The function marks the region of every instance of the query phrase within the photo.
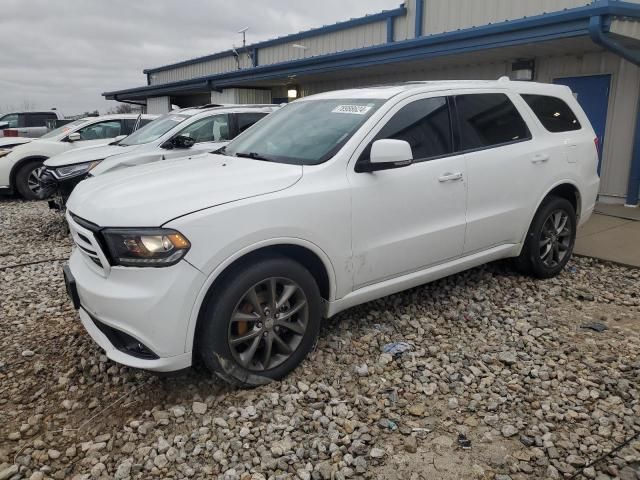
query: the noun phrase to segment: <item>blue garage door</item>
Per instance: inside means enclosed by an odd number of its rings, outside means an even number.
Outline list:
[[[559,78],[555,79],[553,83],[564,85],[570,87],[589,119],[595,131],[599,141],[599,153],[600,159],[598,167],[598,172],[600,174],[605,134],[611,79],[611,75],[595,75],[591,76],[586,76]]]

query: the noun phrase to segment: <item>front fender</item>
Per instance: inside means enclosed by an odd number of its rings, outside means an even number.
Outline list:
[[[197,296],[190,315],[185,344],[185,352],[191,351],[194,344],[194,338],[200,312],[211,287],[221,274],[235,262],[251,253],[270,246],[294,245],[308,249],[320,258],[326,270],[329,281],[330,295],[330,299],[335,298],[336,292],[336,277],[335,270],[327,254],[317,245],[304,239],[287,237],[264,240],[242,248],[219,264],[213,271],[209,273]]]

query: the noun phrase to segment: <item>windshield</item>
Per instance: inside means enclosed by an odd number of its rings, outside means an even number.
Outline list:
[[[313,165],[322,163],[335,155],[339,150],[360,127],[384,102],[380,100],[362,99],[299,100],[269,115],[259,122],[259,127],[250,129],[238,137],[224,149],[224,154],[263,160],[304,165]]]
[[[177,114],[167,114],[149,123],[119,142],[119,145],[128,146],[146,144],[154,141],[166,133],[185,120],[191,117]]]
[[[68,133],[72,129],[77,126],[82,125],[88,121],[85,119],[80,119],[63,125],[57,128],[50,131],[44,135],[39,138],[45,139],[52,138],[58,136],[58,135]]]

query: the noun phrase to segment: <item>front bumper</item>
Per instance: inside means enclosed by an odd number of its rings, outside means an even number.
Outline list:
[[[101,273],[86,255],[76,247],[69,261],[69,271],[75,282],[80,309],[79,313],[82,323],[95,342],[105,350],[107,357],[117,362],[131,367],[163,372],[180,370],[189,367],[192,361],[192,347],[184,348],[191,312],[197,296],[205,280],[204,275],[184,260],[171,267],[155,268],[112,267],[106,275]],[[104,326],[125,334],[141,343],[153,353],[155,358],[144,358],[128,353],[110,340]]]
[[[51,198],[48,205],[52,209],[61,210],[65,208],[66,203],[74,188],[82,181],[87,178],[88,173],[81,174],[76,176],[60,179],[56,177],[52,169],[48,168],[42,174],[40,180],[41,192],[41,198],[46,199]]]

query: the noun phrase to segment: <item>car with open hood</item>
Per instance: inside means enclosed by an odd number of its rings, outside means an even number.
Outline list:
[[[562,271],[572,254],[578,227],[590,218],[599,189],[597,139],[588,119],[568,87],[502,79],[495,81],[422,82],[330,92],[298,99],[267,117],[214,154],[197,155],[188,163],[174,160],[114,171],[79,183],[67,203],[66,218],[76,247],[63,271],[67,289],[84,327],[111,360],[133,367],[158,371],[176,371],[199,362],[226,381],[243,386],[257,386],[283,377],[300,364],[316,343],[321,321],[351,307],[499,259],[512,258],[518,269],[536,278],[551,278]]]
[[[249,128],[261,119],[280,107],[273,105],[207,105],[207,106],[175,110],[159,118],[125,138],[107,145],[73,150],[51,158],[44,162],[45,169],[40,176],[41,190],[40,197],[51,198],[49,204],[51,208],[60,209],[64,206],[68,197],[77,184],[89,175],[95,176],[121,169],[133,167],[158,161],[185,158],[204,152],[211,152],[225,145],[232,139]]]
[[[118,137],[123,137],[131,133],[140,125],[144,125],[157,117],[157,115],[114,114],[102,116],[82,118],[63,125],[47,133],[38,139],[34,139],[15,145],[4,155],[0,151],[0,193],[17,193],[26,199],[38,199],[41,190],[40,177],[44,169],[43,164],[47,159],[64,152],[89,146],[104,145],[113,141]],[[5,138],[6,141],[11,142],[18,139]]]

